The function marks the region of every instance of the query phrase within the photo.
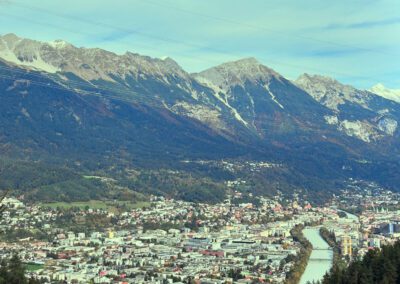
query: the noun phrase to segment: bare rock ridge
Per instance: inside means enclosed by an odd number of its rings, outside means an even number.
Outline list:
[[[128,52],[123,55],[118,55],[112,52],[96,48],[78,48],[62,40],[57,40],[50,42],[42,42],[28,39],[20,38],[13,34],[8,34],[0,38],[0,57],[7,61],[23,66],[34,68],[51,73],[60,72],[71,72],[85,80],[113,80],[111,75],[121,76],[134,75],[139,76],[140,73],[151,74],[162,78],[166,74],[171,74],[185,77],[189,75],[180,68],[178,64],[169,58],[165,60],[151,58]]]

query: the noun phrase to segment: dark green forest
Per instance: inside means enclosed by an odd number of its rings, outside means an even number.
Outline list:
[[[330,273],[325,276],[322,282],[324,284],[364,284],[381,283],[383,284],[400,283],[400,242],[397,242],[393,245],[383,246],[381,250],[371,250],[361,259],[351,262],[347,268],[340,268],[336,265],[331,269]]]
[[[11,259],[7,260],[2,260],[0,270],[0,284],[37,284],[42,283],[35,279],[26,277],[25,273],[26,271],[25,265],[21,261],[17,255],[14,255]]]
[[[167,168],[113,167],[109,170],[98,170],[94,171],[70,166],[64,166],[47,163],[0,158],[0,190],[11,190],[11,195],[17,196],[24,195],[25,199],[34,202],[68,202],[98,200],[132,200],[138,193],[146,195],[151,194],[193,202],[219,202],[225,199],[228,189],[224,181],[239,179],[248,181],[245,185],[235,189],[257,195],[275,195],[278,190],[289,195],[299,188],[326,188],[322,191],[306,191],[310,200],[319,203],[330,197],[333,191],[329,190],[328,182],[324,182],[316,178],[311,180],[287,168],[265,169],[251,173],[248,169],[243,169],[233,173],[213,164],[203,165],[178,163],[175,168]],[[330,185],[331,189],[336,185]],[[89,178],[94,176],[100,178]]]

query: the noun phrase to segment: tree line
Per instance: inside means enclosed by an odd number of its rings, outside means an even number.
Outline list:
[[[26,270],[25,266],[17,255],[13,255],[9,260],[2,259],[0,263],[0,284],[38,284],[43,282],[36,279],[26,277]]]
[[[375,249],[368,251],[362,259],[357,259],[350,263],[348,267],[341,267],[337,265],[334,265],[328,274],[324,278],[322,282],[324,284],[363,284],[382,283],[387,284],[396,283],[400,283],[400,241],[394,243],[396,244],[383,246],[381,250]]]

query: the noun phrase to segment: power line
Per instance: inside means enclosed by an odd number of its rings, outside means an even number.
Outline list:
[[[103,86],[99,86],[87,81],[87,84],[83,81],[80,82],[71,80],[69,81],[67,86],[69,87],[86,88],[98,90],[106,92],[110,92],[115,94],[119,94],[125,96],[129,95],[130,96],[135,95],[133,96],[141,97],[146,100],[147,98],[142,96],[144,95],[127,88],[126,87],[126,91],[116,88],[111,88]],[[37,74],[34,72],[26,70],[22,70],[10,67],[0,65],[0,70],[4,70],[9,72],[16,73],[24,75],[28,75],[32,77],[35,77],[40,79],[43,78],[43,74]],[[47,76],[58,84],[64,85],[64,82],[61,80],[56,80],[56,75],[48,74],[50,73],[45,73]],[[90,91],[80,89],[81,92],[85,92],[85,94],[89,94]],[[47,84],[43,86],[49,87],[49,85]],[[124,85],[119,85],[119,87],[124,87]],[[112,98],[120,98],[115,96]],[[104,97],[105,95],[103,92],[102,94]]]
[[[369,49],[357,46],[345,44],[303,36],[290,34],[263,26],[251,24],[230,19],[208,15],[199,12],[168,5],[152,0],[146,0],[139,3],[143,3],[171,9],[184,13],[199,16],[232,24],[259,30],[263,30],[276,35],[276,36],[288,38],[295,38],[322,43],[339,47],[344,47],[358,49],[356,50],[371,52],[385,54],[389,54],[384,52],[372,49]],[[173,38],[151,34],[135,29],[129,29],[115,25],[105,23],[82,18],[62,13],[57,13],[40,7],[24,4],[14,0],[12,4],[53,15],[91,24],[95,26],[100,26],[129,34],[136,34],[162,41],[171,42],[182,44],[182,41]],[[186,42],[185,45],[197,48],[204,48],[204,46]],[[210,49],[219,52],[226,52],[212,48]]]
[[[121,91],[119,90],[114,88],[110,88],[102,86],[101,87],[93,84],[88,81],[87,83],[83,82],[71,81],[69,81],[70,85],[74,85],[74,86],[91,88],[117,93]],[[43,78],[43,75],[36,74],[32,72],[26,71],[21,70],[5,66],[0,66],[0,69],[12,72],[39,78]],[[131,90],[127,88],[127,89],[130,94],[134,94],[135,95],[140,96],[140,94]],[[62,84],[62,81],[57,81],[58,84]],[[46,73],[50,78],[54,76],[50,76],[50,74]],[[124,92],[123,94],[127,94],[128,92]]]
[[[162,102],[159,103],[161,104],[156,104],[152,102],[139,100],[137,98],[131,97],[129,99],[102,93],[99,93],[82,90],[76,90],[70,89],[66,87],[62,87],[57,85],[53,85],[49,83],[46,83],[24,78],[25,79],[18,79],[14,77],[0,74],[0,78],[12,81],[23,80],[29,81],[29,84],[40,86],[52,89],[65,91],[74,93],[75,94],[94,96],[101,98],[104,98],[119,101],[126,103],[139,104],[157,107],[157,108],[161,108]],[[133,95],[130,92],[129,95]]]
[[[92,36],[94,34],[85,32],[81,29],[78,31],[73,29],[67,28],[64,26],[54,24],[54,23],[50,24],[39,21],[35,19],[24,17],[20,15],[9,13],[3,12],[5,11],[0,11],[0,15],[7,16],[14,19],[19,19],[31,23],[38,25],[44,26],[47,28],[62,30],[79,35]],[[215,64],[219,64],[222,62],[208,59],[206,60],[197,58],[192,56],[188,56],[180,53],[180,57],[203,62],[206,61]],[[119,39],[117,41],[127,48],[128,52],[132,47],[132,43],[133,42]],[[147,47],[152,49],[161,51],[160,47],[156,45],[145,44],[141,42],[139,46]],[[194,47],[193,45],[184,44],[183,42],[179,42],[167,41],[166,39],[162,40],[158,38],[159,41],[167,42],[177,44],[179,43],[180,45]],[[82,19],[79,21],[92,25],[98,25],[93,22],[88,22]],[[141,33],[140,35],[148,37],[155,39],[156,38]],[[205,47],[197,46],[197,48],[203,48]],[[61,16],[56,14],[56,16],[61,17]],[[215,49],[214,52],[218,52]],[[220,50],[219,53],[223,53]],[[50,12],[47,13],[50,14]]]
[[[83,93],[87,95],[94,94],[100,96],[109,97],[113,99],[117,99],[121,98],[116,96],[110,95],[107,92],[124,96],[129,96],[129,98],[122,98],[126,102],[132,102],[132,99],[139,103],[143,103],[157,107],[165,101],[161,100],[160,104],[155,104],[149,101],[150,98],[142,94],[132,90],[127,87],[125,92],[121,89],[115,88],[110,88],[102,86],[95,85],[89,82],[87,83],[84,82],[68,81],[68,84],[64,84],[64,82],[56,79],[55,76],[51,75],[47,73],[45,73],[52,82],[64,87],[55,86],[58,88],[56,89],[66,90],[70,90],[71,87],[76,88],[88,88],[106,92],[106,93],[98,93],[81,89],[72,91]],[[34,72],[21,70],[5,66],[0,66],[0,70],[4,70],[10,72],[35,77],[41,79],[43,78],[43,74],[35,74]],[[48,87],[52,87],[51,85],[29,79],[27,80],[39,83],[41,87],[42,86]],[[1,76],[8,78],[13,78],[13,77],[5,75]],[[125,87],[122,83],[119,87]]]
[[[129,32],[133,33],[137,33],[144,36],[166,42],[170,42],[190,47],[205,48],[201,46],[172,39],[160,37],[150,35],[146,33],[139,31],[135,30],[131,30],[119,27],[112,25],[106,24],[96,21],[90,21],[86,19],[81,19],[81,18],[60,13],[54,13],[51,11],[45,9],[22,4],[18,3],[17,6],[19,6],[35,10],[55,16],[70,19],[76,20],[84,23],[96,26],[102,26],[119,31]],[[320,69],[319,68],[309,67],[306,68],[303,66],[295,64],[283,62],[278,60],[271,59],[264,57],[257,57],[270,63],[274,63],[281,66],[285,66],[299,70],[300,72],[304,72],[304,69],[311,70],[315,72],[322,73],[327,73],[342,77],[355,77],[357,78],[375,81],[375,78],[364,76],[355,76],[352,74],[348,74],[340,72]],[[229,55],[233,57],[240,58],[244,56],[239,56],[230,52],[208,47],[207,50],[220,54],[225,55]],[[5,15],[19,18],[31,22],[48,27],[49,25],[45,23],[30,19],[25,18],[18,15],[14,15],[1,12],[0,13]],[[204,62],[205,61],[210,62],[210,60],[199,59],[193,56],[189,56],[179,55],[184,58],[188,58]],[[59,28],[81,35],[79,34],[92,35],[87,33],[79,32],[70,29],[66,29],[63,27],[59,27]],[[129,44],[123,44],[126,46],[132,47],[130,41]],[[117,42],[123,43],[126,41],[118,40]],[[14,6],[17,2],[13,2]],[[215,64],[214,60],[212,64]]]
[[[29,5],[23,4],[19,2],[15,1],[13,4],[21,7],[26,8],[59,17],[77,21],[99,27],[99,26],[117,31],[128,34],[137,34],[149,38],[155,39],[159,41],[162,41],[171,43],[182,44],[182,41],[173,38],[151,34],[142,31],[137,29],[130,29],[102,22],[90,20],[91,19],[82,18],[67,14],[62,13],[58,13],[40,7]],[[194,48],[204,48],[204,46],[186,42],[185,45]]]
[[[215,53],[232,56],[238,58],[244,57],[242,55],[234,54],[228,51],[186,42],[167,37],[156,36],[136,29],[130,29],[97,21],[82,18],[62,13],[56,13],[53,11],[30,5],[22,4],[17,1],[13,1],[14,5],[34,10],[54,16],[77,21],[95,26],[101,26],[112,30],[130,34],[138,34],[145,37],[154,39],[165,42],[183,45],[192,48],[196,48],[210,51]],[[349,45],[344,45],[332,42],[304,37],[297,35],[285,35],[285,33],[261,26],[253,25],[232,20],[208,15],[184,9],[178,8],[176,9],[187,13],[192,13],[196,15],[210,18],[216,20],[229,22],[232,24],[246,26],[256,29],[261,29],[266,31],[275,33],[278,36],[283,36],[288,38],[292,37],[296,37],[309,40],[313,40],[325,43],[326,44],[331,44],[344,47],[350,47],[370,52],[384,53],[374,50],[351,46]],[[288,66],[292,68],[299,68],[303,73],[304,69],[304,66],[289,64],[279,61],[258,57],[261,59],[265,59],[270,62],[274,61],[275,63]],[[150,0],[140,3],[146,3],[165,6],[171,8],[170,6]],[[327,72],[333,74],[337,73],[341,76],[352,76],[352,75],[341,73],[341,74],[334,71],[327,70]],[[308,69],[325,73],[325,70],[314,68],[306,68]],[[184,56],[180,55],[180,56],[192,59],[194,58],[191,56]],[[201,61],[206,61],[210,62],[211,61],[202,59]],[[75,33],[80,34],[81,30],[79,33],[75,31]],[[49,25],[41,23],[41,25]],[[133,46],[129,45],[129,49]],[[121,40],[117,41],[121,43]]]
[[[338,43],[336,42],[309,37],[296,34],[287,34],[284,32],[267,27],[258,25],[251,24],[234,20],[227,18],[220,17],[209,15],[195,11],[185,9],[178,7],[165,4],[165,2],[161,3],[156,1],[150,0],[140,1],[140,3],[143,3],[170,9],[184,13],[198,16],[232,24],[239,26],[251,28],[251,29],[262,30],[270,33],[274,33],[276,36],[288,38],[296,38],[304,40],[317,42],[334,46],[341,47],[357,49],[357,50],[362,51],[392,55],[392,54],[381,51],[366,48],[347,44]]]

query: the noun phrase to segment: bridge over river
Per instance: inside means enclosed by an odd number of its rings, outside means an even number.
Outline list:
[[[332,250],[332,248],[331,247],[327,248],[317,247],[313,247],[314,252],[315,251],[322,250]]]
[[[313,249],[305,271],[302,276],[299,284],[305,284],[308,282],[315,282],[321,280],[327,271],[331,268],[333,261],[333,251],[331,247],[326,243],[320,235],[319,232],[320,227],[308,227],[303,230],[303,234],[309,241],[312,245]],[[347,214],[347,218],[355,222],[359,222],[359,218],[354,215],[344,211],[341,211]]]
[[[333,260],[333,251],[331,247],[323,240],[319,233],[320,227],[311,227],[303,229],[304,236],[309,240],[313,247],[306,269],[301,277],[300,284],[306,284],[307,282],[311,282],[321,280],[327,271],[331,268]]]

